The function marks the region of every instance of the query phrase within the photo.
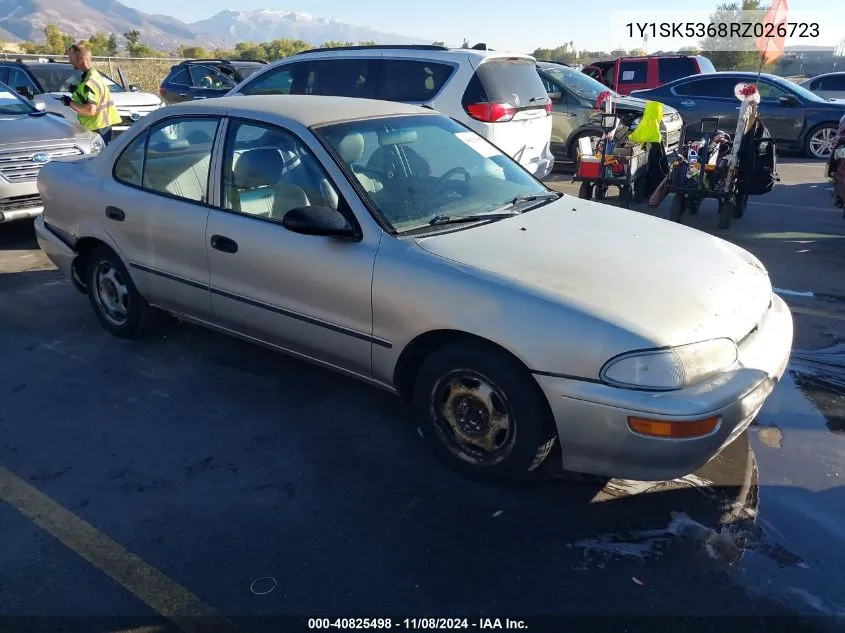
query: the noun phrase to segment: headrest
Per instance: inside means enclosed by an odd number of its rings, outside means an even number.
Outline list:
[[[344,161],[349,164],[359,162],[363,156],[365,145],[365,141],[363,135],[357,132],[350,132],[341,140],[337,147],[339,153]]]
[[[275,185],[280,180],[284,164],[282,157],[277,150],[266,148],[252,150],[241,155],[236,163],[233,176],[235,186],[239,189],[250,189],[265,186]]]

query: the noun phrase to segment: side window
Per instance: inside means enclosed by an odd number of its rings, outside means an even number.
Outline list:
[[[214,68],[202,65],[191,65],[189,68],[192,87],[200,89],[217,90],[232,89],[236,84],[228,77]]]
[[[0,83],[3,83],[9,85],[8,79],[9,73],[9,68],[5,66],[0,65]],[[14,86],[8,86],[11,87],[14,91]]]
[[[293,92],[293,84],[294,78],[298,64],[291,64],[267,71],[256,78],[242,88],[241,92],[246,95],[290,94]]]
[[[175,73],[169,81],[174,85],[185,86],[187,87],[191,85],[191,80],[190,76],[188,72],[184,67]]]
[[[658,79],[660,83],[667,83],[696,73],[696,66],[694,61],[690,58],[678,57],[680,58],[658,58]]]
[[[131,185],[141,187],[142,175],[145,148],[148,135],[145,133],[140,136],[131,143],[123,152],[115,164],[114,169],[114,178],[120,182]]]
[[[813,88],[827,91],[845,91],[845,75],[831,75],[818,79]]]
[[[260,124],[235,121],[228,129],[224,158],[224,176],[222,186],[222,207],[246,215],[280,222],[289,210],[299,207],[312,205],[325,206],[337,209],[339,205],[339,195],[318,160],[302,142],[292,134],[277,128]]]
[[[714,77],[693,80],[674,87],[675,94],[683,96],[695,96],[703,98],[726,98],[735,99],[734,90],[737,80]]]
[[[776,102],[779,98],[791,95],[785,89],[770,83],[761,80],[758,84],[758,88],[762,102]]]
[[[353,97],[364,98],[375,98],[375,75],[374,71],[376,64],[375,60],[347,58],[349,59],[316,60],[307,62],[304,79],[304,94]]]
[[[37,87],[32,81],[26,73],[17,68],[11,68],[9,72],[9,79],[7,84],[14,90],[20,87],[27,87],[33,94],[37,94],[40,92]]]
[[[191,201],[208,203],[208,183],[212,150],[218,124],[218,120],[209,118],[183,118],[166,120],[151,128],[144,161],[142,176],[142,188]]]
[[[647,82],[648,68],[648,61],[622,61],[619,73],[619,84],[642,84]],[[613,74],[608,78],[613,82]]]
[[[401,102],[425,102],[434,98],[439,92],[454,71],[453,67],[443,64],[421,61],[383,59],[379,83],[380,87],[378,93],[380,99]]]

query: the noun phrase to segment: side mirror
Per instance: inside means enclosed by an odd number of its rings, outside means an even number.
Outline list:
[[[563,97],[563,96],[561,92],[552,92],[548,93],[548,95],[549,99],[553,102],[558,102],[562,101]]]
[[[19,86],[14,89],[19,95],[31,100],[35,96],[32,92],[29,87],[23,86]]]
[[[282,225],[292,232],[309,235],[335,237],[349,239],[357,239],[357,233],[343,214],[339,211],[329,207],[312,205],[292,209],[285,214],[282,221]]]
[[[797,104],[797,100],[793,95],[783,96],[779,97],[778,102],[780,106],[785,107],[792,107]]]
[[[132,92],[140,92],[141,90],[141,86],[137,84],[130,84],[129,87],[129,91]]]
[[[33,104],[36,110],[41,112],[46,111],[46,104],[43,102],[37,102]]]

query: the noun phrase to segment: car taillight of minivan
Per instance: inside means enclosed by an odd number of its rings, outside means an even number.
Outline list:
[[[516,113],[516,108],[510,104],[506,103],[475,103],[466,106],[466,110],[469,115],[475,119],[484,122],[490,123],[511,121]]]
[[[553,109],[553,105],[551,100],[550,100],[546,102],[545,107],[546,114],[549,115],[551,114]]]

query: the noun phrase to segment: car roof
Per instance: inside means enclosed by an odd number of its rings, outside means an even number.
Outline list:
[[[259,114],[271,114],[291,118],[308,127],[329,123],[358,119],[415,114],[436,114],[433,110],[396,102],[357,98],[316,95],[253,95],[251,96],[227,96],[201,101],[190,101],[168,106],[168,110],[172,112],[183,109],[199,112],[206,110],[234,110]]]
[[[407,56],[412,57],[414,52],[428,58],[433,57],[442,57],[446,59],[451,59],[471,57],[479,61],[489,58],[514,58],[535,59],[530,54],[470,48],[450,48],[433,45],[366,45],[364,46],[353,46],[311,49],[303,51],[279,61],[286,61],[309,56],[350,56],[350,54],[359,54],[364,57],[369,53],[389,52],[404,53],[403,57]]]

